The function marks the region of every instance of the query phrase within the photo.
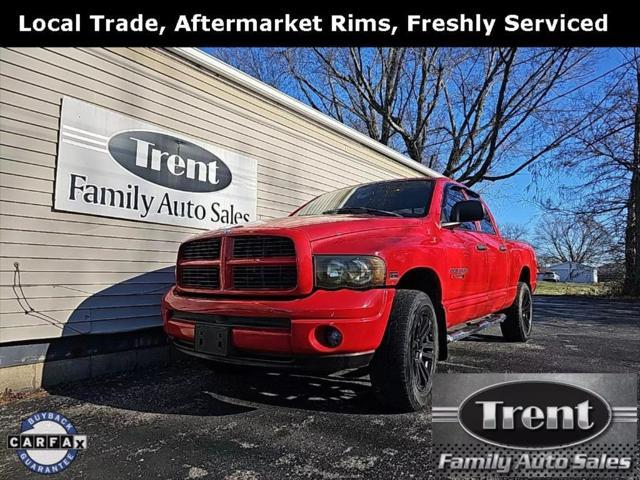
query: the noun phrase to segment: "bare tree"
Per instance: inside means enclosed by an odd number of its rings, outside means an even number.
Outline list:
[[[497,181],[512,177],[558,148],[584,127],[588,119],[587,113],[567,108],[569,98],[583,79],[584,71],[582,67],[591,54],[589,50],[574,50],[566,48],[532,49],[512,48],[473,49],[465,60],[454,67],[444,89],[446,104],[447,121],[441,130],[442,153],[430,157],[436,159],[433,165],[445,174],[469,185],[484,181]],[[572,119],[563,123],[557,122],[561,118]]]
[[[382,143],[404,150],[412,159],[421,160],[430,132],[431,120],[441,95],[446,57],[438,48],[351,48],[345,49],[331,48],[309,50],[289,49],[284,52],[288,65],[290,74],[295,80],[305,100],[314,107],[331,115],[343,122],[352,125]]]
[[[568,188],[566,197],[579,198],[577,202],[564,199],[572,211],[596,219],[607,227],[607,235],[620,243],[625,272],[624,293],[636,296],[640,295],[640,48],[619,51],[626,61],[612,75],[608,76],[600,90],[608,92],[602,102],[600,93],[596,99],[588,98],[592,118],[588,128],[581,130],[565,152],[563,166],[573,172],[580,172],[585,180],[573,188]]]
[[[534,234],[534,240],[541,259],[548,263],[559,262],[571,262],[591,264],[600,264],[609,258],[612,250],[612,244],[606,228],[593,219],[587,216],[572,216],[561,214],[548,214],[537,224]]]
[[[631,101],[633,116],[633,128],[632,154],[624,165],[630,178],[628,184],[627,219],[625,233],[625,278],[624,291],[629,294],[640,295],[640,59],[637,51],[634,51],[633,70],[635,78],[635,91],[632,90]]]
[[[287,62],[281,49],[269,48],[225,48],[217,47],[205,49],[208,53],[262,81],[280,90],[287,92],[295,90],[296,86],[290,75],[289,75]]]
[[[424,48],[334,48],[246,49],[234,50],[218,49],[214,52],[238,67],[258,77],[383,143],[404,152],[412,158],[470,186],[483,181],[496,181],[511,177],[557,149],[586,125],[589,113],[568,107],[579,86],[591,73],[587,65],[592,51],[561,48],[520,49],[516,48],[488,48],[460,49]],[[269,64],[267,71],[256,65],[256,54]]]
[[[528,236],[528,230],[526,226],[519,224],[512,223],[508,223],[500,226],[500,232],[503,237],[514,240],[525,240]]]

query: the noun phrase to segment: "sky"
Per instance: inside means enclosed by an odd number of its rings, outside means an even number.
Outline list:
[[[474,190],[481,194],[491,209],[499,225],[516,224],[525,226],[531,235],[537,221],[542,216],[542,211],[537,202],[541,198],[556,199],[563,186],[569,184],[577,184],[580,179],[578,175],[564,170],[551,171],[543,178],[538,178],[535,182],[531,173],[525,169],[513,177],[496,182],[483,182],[474,186]],[[601,49],[596,58],[594,68],[594,75],[606,72],[623,62],[622,56],[617,49]],[[598,88],[598,83],[589,88]],[[204,48],[207,53],[212,53],[209,49]]]
[[[524,225],[531,232],[535,224],[542,214],[541,210],[535,200],[534,195],[556,199],[563,186],[579,184],[581,179],[578,173],[573,174],[565,170],[559,170],[536,182],[528,170],[524,170],[515,176],[496,183],[484,182],[473,188],[482,194],[499,224],[505,224],[510,223]],[[599,57],[595,66],[595,75],[609,71],[619,65],[624,61],[619,51],[615,49],[601,49]],[[594,88],[598,89],[598,83]]]

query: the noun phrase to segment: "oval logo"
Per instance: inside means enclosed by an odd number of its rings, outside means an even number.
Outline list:
[[[544,381],[519,381],[494,385],[476,392],[463,401],[459,410],[459,420],[461,425],[470,435],[484,442],[503,447],[522,449],[546,449],[566,447],[582,443],[597,437],[609,426],[612,416],[609,404],[599,395],[586,389],[568,384]]]
[[[109,139],[108,150],[112,158],[130,172],[146,180],[162,186],[177,190],[191,192],[210,192],[222,190],[232,182],[232,175],[226,164],[219,158],[211,152],[189,141],[170,135],[157,132],[142,130],[131,130],[116,134]]]

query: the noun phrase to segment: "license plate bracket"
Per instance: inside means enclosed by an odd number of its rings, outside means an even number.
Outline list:
[[[201,324],[196,323],[195,330],[195,342],[194,344],[196,352],[219,356],[226,356],[229,352],[229,328],[217,325]]]

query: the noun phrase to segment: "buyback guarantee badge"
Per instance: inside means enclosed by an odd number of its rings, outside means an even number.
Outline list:
[[[637,376],[633,374],[436,374],[433,390],[433,431],[436,478],[496,479],[526,478],[632,479],[637,471]]]
[[[25,419],[21,424],[20,435],[9,435],[7,440],[9,449],[15,449],[20,460],[28,469],[36,473],[45,474],[53,474],[61,472],[70,466],[76,458],[79,450],[87,449],[87,435],[80,435],[71,421],[61,414],[54,412],[38,412]]]

